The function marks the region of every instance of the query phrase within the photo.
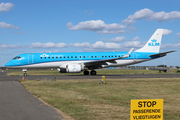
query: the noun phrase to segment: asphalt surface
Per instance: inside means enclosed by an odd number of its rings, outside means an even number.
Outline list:
[[[7,72],[0,72],[0,120],[51,120],[62,120],[63,118],[61,114],[57,113],[56,109],[53,108],[46,105],[30,94],[30,93],[17,81],[22,79],[22,76],[7,76]],[[43,75],[39,76],[27,76],[26,75],[25,80],[38,80],[36,79],[43,80],[52,80],[56,77],[57,80],[82,79],[102,79],[100,78],[104,75],[98,75],[94,76],[90,75],[86,76],[82,75],[52,75],[44,76],[46,75]],[[131,78],[129,79],[138,78],[169,78],[180,77],[180,74],[132,74],[128,75],[105,75],[106,79],[112,79]]]
[[[96,76],[90,75],[47,75],[49,76],[43,75],[29,76],[25,76],[24,80],[53,80],[55,77],[57,80],[61,80],[76,79],[101,79],[102,76],[105,76],[107,80],[108,79],[116,79],[133,78],[169,78],[180,77],[180,74],[124,74],[126,75],[122,74],[124,75],[94,75]],[[0,73],[0,81],[8,81],[21,80],[22,78],[22,76],[7,76],[5,72],[4,73]]]
[[[5,73],[0,73],[0,120],[63,120],[63,119],[62,115],[57,112],[56,109],[53,108],[46,105],[33,96],[27,91],[25,89],[18,81],[14,81],[16,78],[13,80],[14,79],[10,77],[9,81],[4,81],[9,78]]]

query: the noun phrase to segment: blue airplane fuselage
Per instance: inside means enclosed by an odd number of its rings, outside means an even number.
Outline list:
[[[102,60],[116,58],[124,56],[127,52],[74,52],[70,53],[28,53],[19,55],[15,58],[8,62],[5,66],[11,68],[37,68],[34,66],[36,63],[37,67],[42,64],[44,65],[40,67],[42,68],[51,67],[56,67],[54,68],[61,66],[61,62],[63,64],[64,62],[69,63],[76,62],[81,62],[98,60]],[[126,60],[130,61],[125,64],[128,65],[134,64],[152,59],[154,59],[154,58],[149,56],[149,55],[156,54],[156,53],[135,52],[132,52],[128,58],[121,59],[117,60],[119,64],[116,64],[116,66],[120,65],[121,67],[120,61],[128,61]],[[58,62],[60,64],[57,64]],[[109,65],[105,66],[108,67],[108,66]],[[156,58],[158,57],[154,57]],[[56,64],[54,64],[55,62]],[[110,64],[109,66],[111,66]],[[49,63],[51,64],[48,64]]]

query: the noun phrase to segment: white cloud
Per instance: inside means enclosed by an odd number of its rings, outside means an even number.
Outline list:
[[[45,43],[35,42],[37,43],[32,43],[30,46],[30,48],[63,48],[67,46],[67,44],[63,43],[58,43],[56,44],[51,42]]]
[[[62,48],[70,46],[70,47],[74,47],[81,48],[83,47],[82,51],[115,51],[127,51],[131,49],[132,48],[138,49],[144,46],[146,42],[134,41],[128,41],[120,44],[111,42],[109,42],[98,41],[92,44],[91,44],[87,42],[81,43],[70,43],[72,44],[58,43],[57,44],[50,42],[46,43],[42,43],[36,42],[38,43],[33,43],[30,45],[13,45],[5,44],[1,43],[0,46],[0,50],[14,49],[21,48],[31,48],[29,49],[38,48],[44,49],[55,48]],[[163,49],[179,49],[180,47],[180,41],[179,43],[173,44],[162,44],[161,47]],[[61,51],[59,49],[57,50],[50,51],[48,50],[44,50],[47,52],[63,52],[65,51]]]
[[[1,43],[0,46],[0,50],[3,50],[16,48],[18,47],[14,45],[5,44]]]
[[[0,6],[0,12],[6,12],[12,9],[13,9],[14,5],[15,4],[9,3],[1,3]]]
[[[179,49],[180,47],[180,43],[172,44],[168,43],[170,44],[167,44],[161,45],[161,48],[166,49]]]
[[[6,28],[10,29],[14,28],[15,29],[19,29],[19,27],[3,22],[0,22],[0,28]]]
[[[136,27],[132,26],[130,26],[127,28],[131,31],[137,31]]]
[[[85,30],[97,32],[97,34],[116,34],[123,33],[125,32],[124,28],[125,30],[126,26],[121,24],[114,23],[110,24],[105,24],[104,21],[100,20],[93,20],[89,21],[86,21],[78,23],[78,25],[74,25],[70,22],[66,24],[67,28],[71,30]]]
[[[129,41],[124,43],[124,47],[130,48],[134,47],[135,48],[139,48],[144,46],[144,44],[142,42],[138,41]]]
[[[120,37],[118,37],[114,38],[108,40],[111,42],[120,42],[126,40],[126,37],[122,36]]]
[[[71,46],[76,47],[90,47],[92,45],[88,42],[83,42],[85,43],[72,43]]]
[[[39,51],[36,53],[56,53],[61,52],[65,52],[67,51],[56,50],[52,50],[48,49],[50,50]]]
[[[164,29],[163,30],[163,35],[167,35],[172,33],[172,30]]]
[[[107,40],[104,38],[100,39],[103,41],[116,42],[129,41],[135,41],[139,40],[139,37],[137,36],[132,39],[126,39],[126,37],[122,36],[120,37],[119,37],[108,39]]]
[[[178,37],[179,39],[180,37],[180,33],[176,33],[176,34]]]
[[[3,48],[15,48],[17,46],[13,45],[3,44],[0,44],[0,47]]]
[[[121,45],[120,44],[109,42],[111,43],[105,43],[101,41],[97,41],[96,43],[92,44],[92,47],[98,49],[120,49],[121,47]]]
[[[135,40],[135,41],[141,39],[137,36],[132,39]]]
[[[147,8],[143,9],[142,9],[136,12],[132,15],[129,15],[126,19],[121,22],[124,23],[128,25],[135,23],[137,19],[138,20],[144,19],[151,20],[156,20],[160,22],[172,19],[180,19],[180,12],[176,11],[169,12],[167,13],[163,11],[159,12],[155,12]]]
[[[100,31],[97,31],[97,34],[122,34],[126,32],[125,30],[104,30]]]
[[[96,41],[98,42],[93,43],[95,44],[85,43],[74,43],[77,45],[71,44],[71,46],[76,47],[84,47],[85,50],[92,51],[99,51],[114,50],[128,50],[133,47],[136,48],[137,48],[141,47],[145,44],[139,41],[129,41],[121,44],[110,42]]]
[[[128,41],[124,43],[121,44],[109,42],[105,43],[101,41],[97,41],[96,43],[92,44],[92,48],[98,50],[98,51],[111,50],[122,50],[120,51],[128,50],[134,47],[135,48],[139,48],[144,46],[144,43],[143,43],[139,41]]]

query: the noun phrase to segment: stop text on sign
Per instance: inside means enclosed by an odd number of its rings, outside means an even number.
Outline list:
[[[138,107],[154,107],[156,105],[156,101],[139,101],[138,103]]]
[[[139,100],[131,100],[131,112],[130,119],[133,120],[163,120],[163,99],[141,99]]]

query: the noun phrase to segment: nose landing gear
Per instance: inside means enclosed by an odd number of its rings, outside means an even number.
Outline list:
[[[21,70],[25,73],[22,75],[27,76],[27,69],[23,69]]]

